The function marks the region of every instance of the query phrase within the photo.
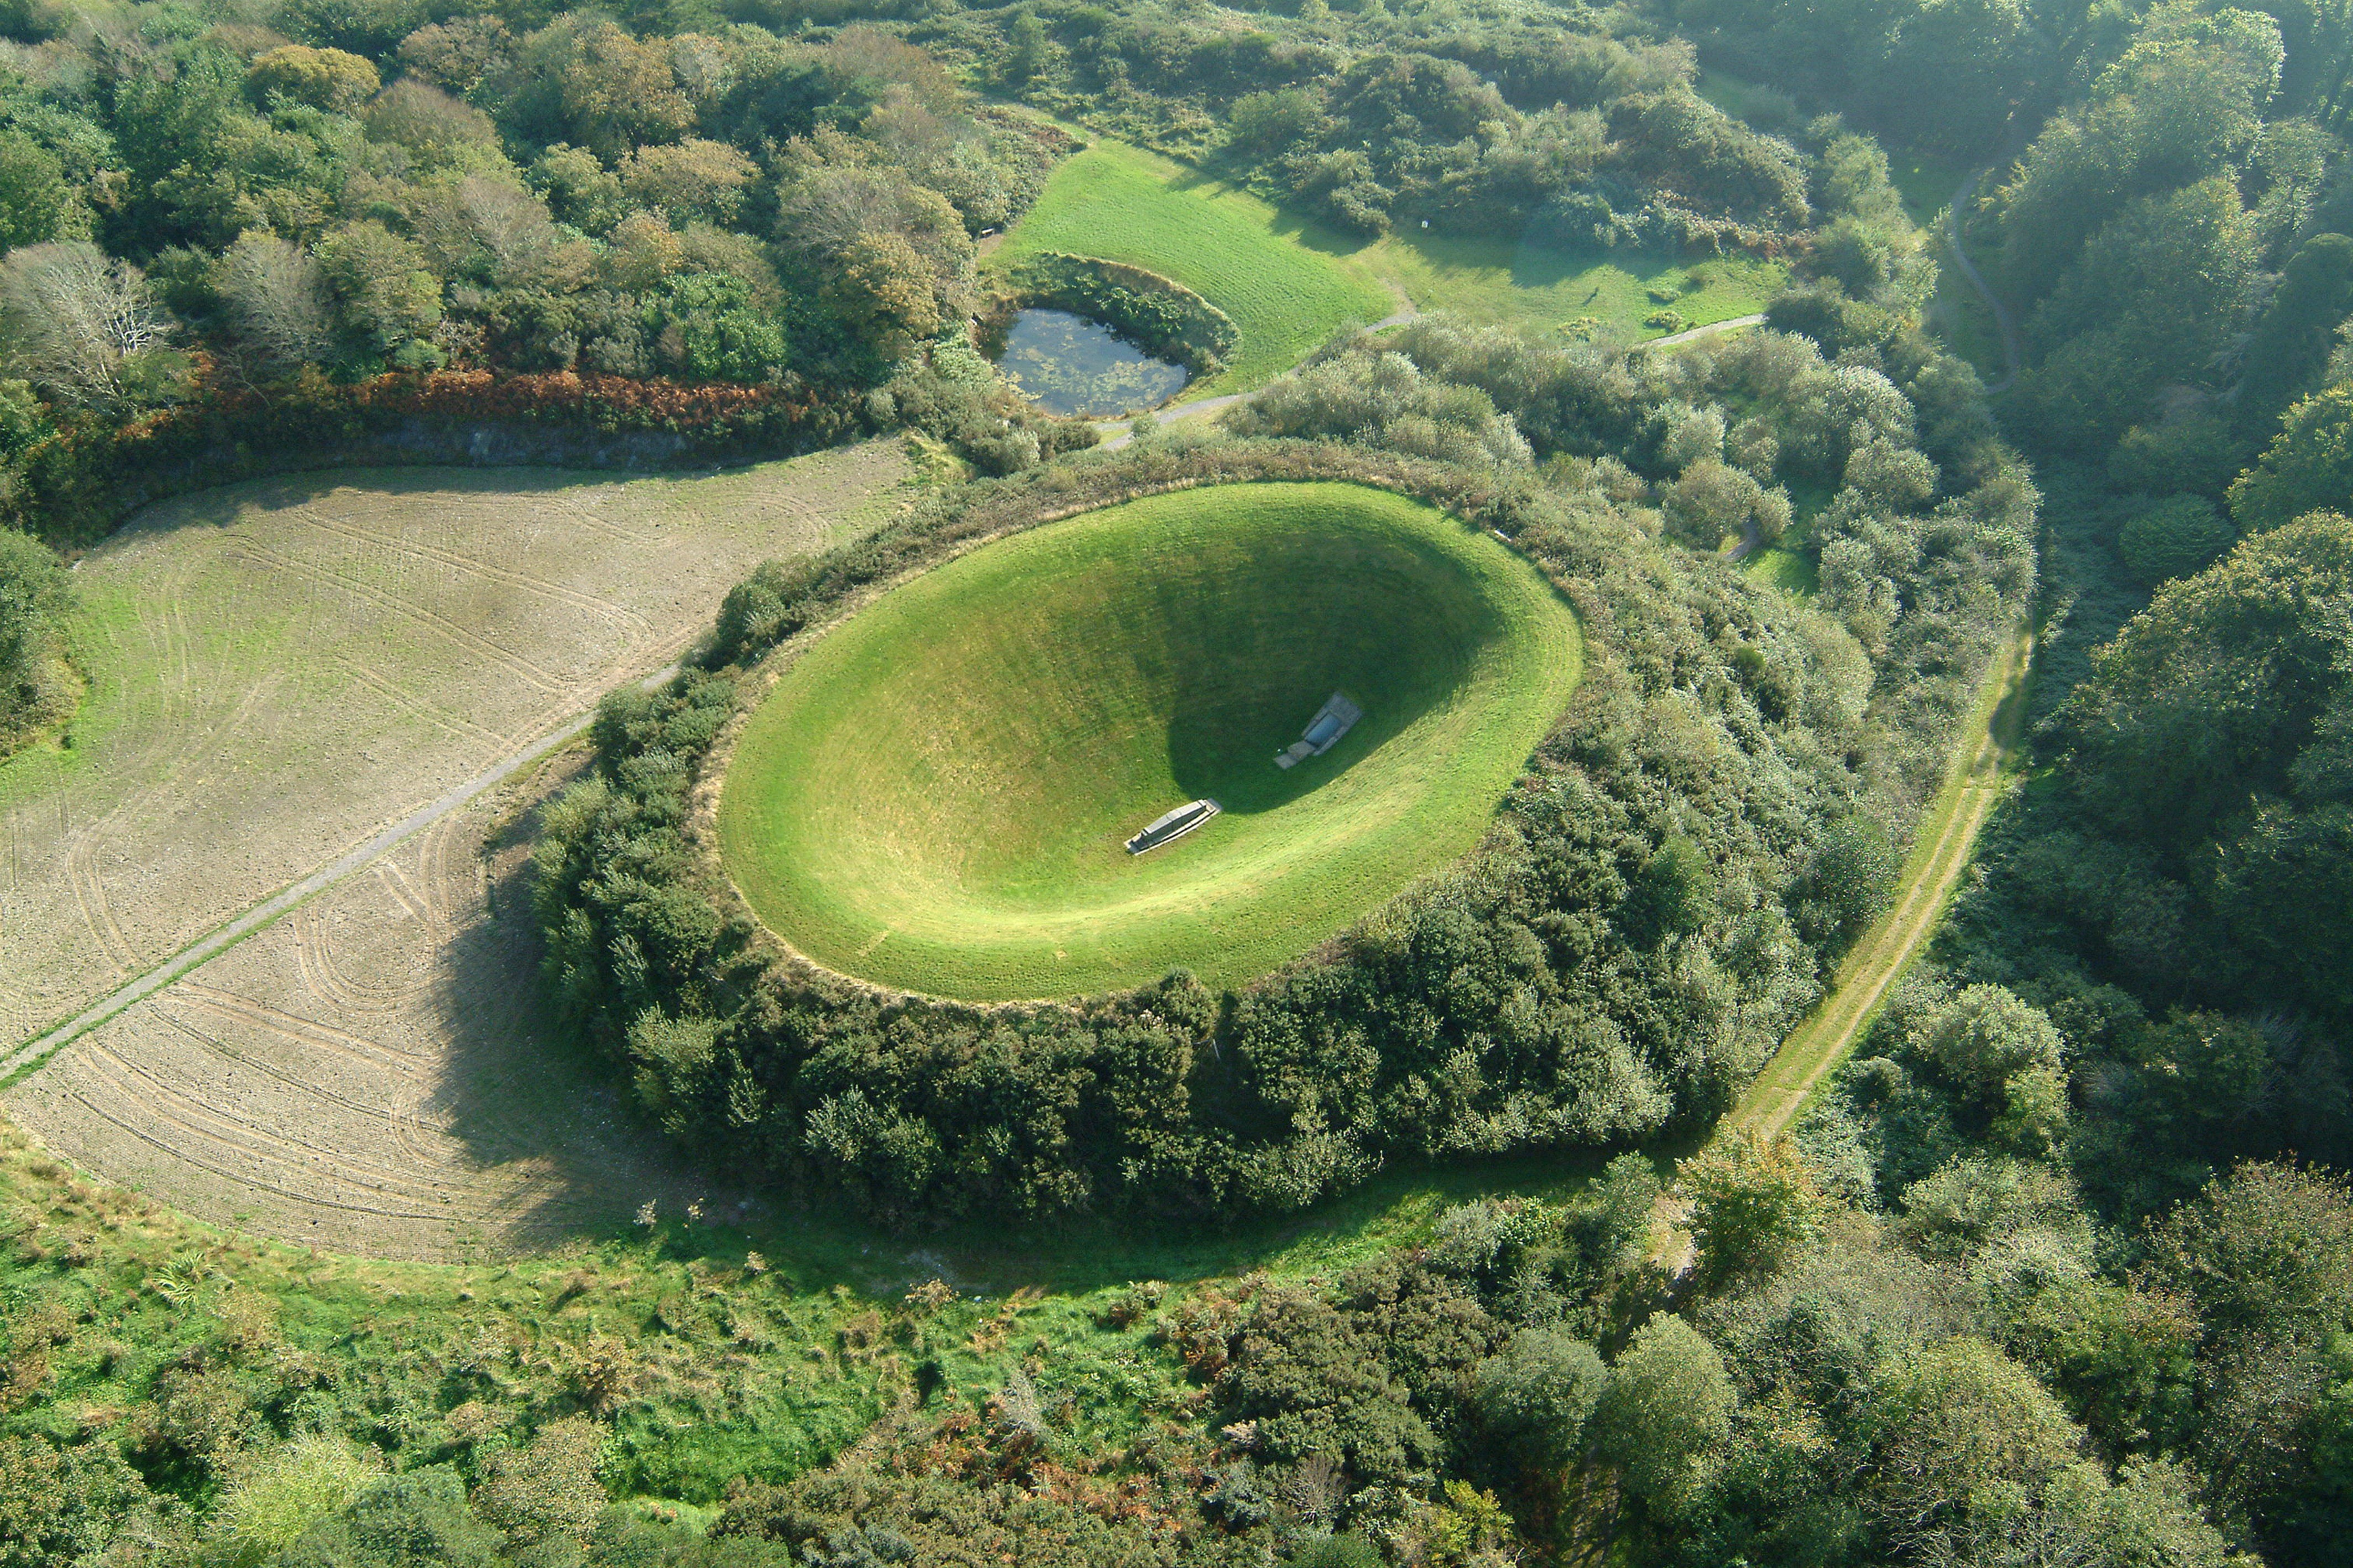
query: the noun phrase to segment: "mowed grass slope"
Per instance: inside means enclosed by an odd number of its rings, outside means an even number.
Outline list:
[[[1634,251],[1574,254],[1506,238],[1482,238],[1400,232],[1385,237],[1358,254],[1376,274],[1405,293],[1423,314],[1448,313],[1472,323],[1545,331],[1591,321],[1591,331],[1639,340],[1760,312],[1788,282],[1786,263],[1739,255],[1683,258]],[[1651,324],[1648,319],[1664,309],[1676,313],[1675,324]]]
[[[1227,370],[1186,390],[1187,398],[1251,390],[1282,374],[1350,321],[1367,325],[1409,307],[1423,314],[1447,313],[1474,323],[1640,340],[1758,312],[1788,282],[1785,263],[1744,256],[1683,258],[1630,251],[1571,254],[1507,237],[1470,237],[1403,231],[1371,241],[1337,234],[1176,162],[1134,146],[1103,139],[1059,165],[1039,202],[1009,233],[987,265],[1000,275],[1024,258],[1050,249],[1097,256],[1148,268],[1192,287],[1232,317],[1242,331],[1241,345]],[[1664,308],[1677,314],[1672,324],[1649,321]]]
[[[896,590],[823,639],[796,664],[749,722],[733,760],[719,816],[722,849],[741,889],[775,931],[821,963],[892,986],[980,1001],[1073,994],[1146,983],[1181,966],[1217,984],[1242,982],[1303,954],[1423,874],[1472,847],[1578,679],[1581,649],[1573,614],[1535,572],[1500,543],[1428,507],[1358,486],[1236,485],[1151,498],[1043,527],[987,547]],[[1366,716],[1334,751],[1285,773],[1271,762],[1335,689],[1359,701]],[[1205,795],[1227,809],[1198,832],[1143,857],[1128,857],[1122,841],[1165,810]]]
[[[1058,166],[1042,195],[989,258],[991,271],[1003,271],[1026,257],[1048,250],[1089,255],[1150,268],[1193,289],[1228,313],[1240,329],[1241,341],[1226,371],[1189,389],[1196,395],[1249,390],[1274,378],[1349,321],[1370,323],[1391,315],[1399,305],[1366,268],[1337,254],[1351,242],[1318,232],[1250,194],[1217,184],[1178,163],[1133,146],[1103,141]]]

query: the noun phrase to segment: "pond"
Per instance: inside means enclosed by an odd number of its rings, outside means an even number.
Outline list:
[[[1010,324],[997,365],[1035,404],[1056,415],[1090,417],[1113,416],[1152,407],[1183,388],[1189,377],[1186,367],[1151,357],[1101,325],[1071,312],[1030,308],[1018,313]]]

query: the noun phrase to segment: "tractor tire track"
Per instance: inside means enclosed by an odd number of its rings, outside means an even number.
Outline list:
[[[317,893],[368,866],[388,851],[429,828],[510,777],[586,732],[595,717],[595,710],[578,712],[534,742],[361,843],[346,854],[257,904],[98,1001],[73,1018],[0,1058],[0,1084],[45,1061],[49,1055],[288,913]],[[644,679],[640,689],[652,690],[679,673],[673,664]]]
[[[510,738],[403,691],[396,685],[353,660],[338,658],[336,666],[357,683],[377,693],[396,708],[461,738],[486,740],[497,746],[512,743]]]
[[[561,678],[456,623],[400,596],[372,588],[353,577],[316,563],[303,562],[252,540],[239,540],[239,548],[259,564],[339,588],[379,608],[417,623],[459,647],[491,660],[547,695],[564,695],[568,689]]]
[[[654,625],[648,617],[621,605],[529,574],[498,566],[463,553],[372,531],[305,509],[294,513],[322,531],[400,554],[445,565],[462,573],[501,582],[610,620],[617,626],[633,626],[642,633],[651,633]]]

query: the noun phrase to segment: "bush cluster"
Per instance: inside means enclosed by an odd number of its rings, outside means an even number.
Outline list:
[[[784,455],[839,442],[863,431],[863,410],[855,403],[775,386],[675,384],[564,372],[501,376],[484,370],[386,374],[352,384],[310,375],[266,390],[206,382],[202,395],[117,426],[78,425],[49,434],[24,452],[17,484],[0,500],[0,518],[61,544],[94,541],[137,507],[160,497],[301,464],[349,463],[361,456],[379,462],[546,461],[558,457],[610,467]]]

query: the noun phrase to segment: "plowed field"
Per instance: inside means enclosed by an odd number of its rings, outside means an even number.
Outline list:
[[[881,520],[904,498],[908,468],[894,447],[872,446],[714,476],[615,481],[600,476],[432,471],[311,475],[208,493],[155,508],[80,563],[81,635],[92,690],[67,749],[21,756],[0,770],[0,1045],[12,1049],[426,803],[567,722],[606,690],[670,662],[706,626],[722,594],[760,559],[817,548]],[[520,902],[492,896],[520,871],[520,849],[486,856],[483,837],[535,787],[516,780],[72,1044],[9,1095],[13,1110],[62,1153],[204,1215],[355,1249],[427,1258],[512,1242],[661,1195],[619,1151],[628,1144],[534,1026],[529,933]]]

